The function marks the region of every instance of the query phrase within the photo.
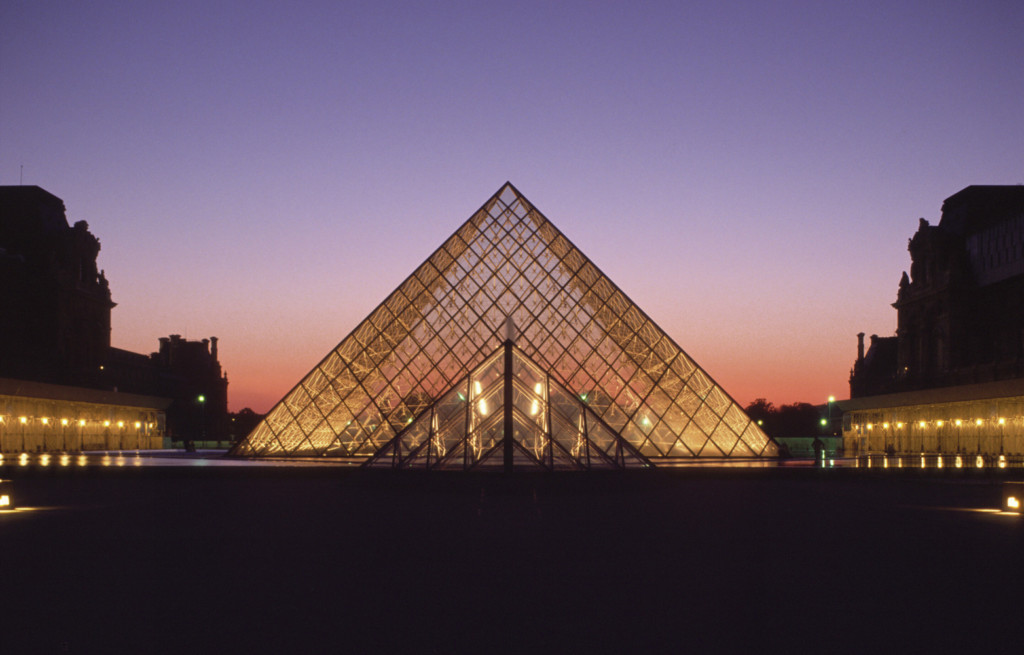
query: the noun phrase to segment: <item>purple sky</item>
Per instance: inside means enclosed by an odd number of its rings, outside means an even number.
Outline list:
[[[711,2],[707,3],[505,2],[61,2],[6,0],[0,4],[0,184],[36,184],[64,199],[70,221],[86,220],[104,245],[98,261],[112,283],[114,346],[150,353],[161,335],[218,336],[233,407],[265,411],[508,179],[743,405],[761,395],[777,403],[846,397],[858,332],[892,334],[897,281],[910,262],[905,247],[921,216],[937,222],[942,200],[968,184],[1024,184],[1024,2]]]

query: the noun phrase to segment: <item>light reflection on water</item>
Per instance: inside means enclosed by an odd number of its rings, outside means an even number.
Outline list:
[[[73,464],[79,468],[96,467],[224,467],[289,467],[328,466],[354,467],[363,464],[363,458],[343,459],[335,458],[279,459],[251,459],[226,457],[226,450],[203,450],[191,453],[180,450],[132,450],[128,451],[104,451],[37,453],[0,453],[0,469],[10,466],[47,468],[54,471],[69,468]],[[686,468],[691,467],[726,468],[861,468],[895,472],[917,469],[981,469],[998,471],[1024,468],[1024,458],[1016,457],[975,455],[969,458],[956,454],[918,453],[912,456],[888,455],[883,453],[842,458],[831,458],[816,462],[812,459],[710,459],[673,460],[658,463],[657,468]]]
[[[0,454],[0,468],[7,466],[33,467],[44,468],[56,471],[75,465],[80,468],[97,467],[106,468],[129,467],[206,467],[210,466],[221,467],[262,467],[344,466],[358,466],[363,460],[329,460],[319,459],[297,460],[257,460],[225,457],[225,450],[213,450],[190,453],[179,450],[153,450],[149,451],[94,451],[74,453],[38,453]]]

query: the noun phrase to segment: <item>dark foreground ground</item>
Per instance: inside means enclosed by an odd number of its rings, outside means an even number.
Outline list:
[[[8,468],[0,475],[15,476],[20,504],[41,509],[0,515],[0,652],[340,652],[490,653],[771,652],[1024,652],[1024,518],[969,510],[999,506],[1001,489],[993,477],[882,476],[856,471],[682,471],[548,477],[380,474],[338,469],[164,468],[21,471]]]

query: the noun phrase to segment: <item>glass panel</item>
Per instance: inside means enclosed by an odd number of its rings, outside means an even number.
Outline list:
[[[542,371],[532,363],[528,361],[515,350],[513,353],[513,360],[512,375],[521,382],[524,388],[532,390],[538,395],[542,395],[546,377]]]
[[[581,414],[581,408],[575,397],[570,394],[562,388],[557,386],[553,386],[550,391],[550,406],[554,414],[558,415],[570,424],[574,425],[579,421]]]
[[[769,445],[769,441],[767,437],[754,422],[751,422],[742,435],[742,440],[751,447],[755,453],[760,454],[765,450],[765,447]],[[775,453],[769,453],[774,455]]]
[[[724,416],[725,413],[731,402],[717,385],[710,390],[705,401],[711,408],[714,412],[720,416]]]
[[[711,437],[722,453],[729,454],[738,439],[737,435],[730,430],[724,423],[720,423],[715,430]]]
[[[676,440],[676,436],[664,423],[659,423],[649,432],[648,437],[657,447],[660,452],[667,455]]]
[[[504,354],[503,350],[498,350],[481,365],[477,372],[474,373],[471,379],[470,398],[473,399],[478,395],[482,393],[498,380],[503,379],[504,373]]]
[[[466,417],[467,388],[464,381],[462,384],[454,388],[439,401],[435,407],[435,420],[442,426],[446,425],[452,420],[458,420],[465,423]]]
[[[445,457],[455,450],[458,445],[466,438],[466,424],[465,420],[454,419],[437,428],[431,442],[431,448],[433,453],[432,457],[437,458]]]
[[[527,451],[539,461],[546,461],[547,439],[545,432],[538,426],[524,419],[520,414],[516,413],[513,417],[513,438]]]
[[[471,426],[483,423],[489,418],[502,413],[504,384],[503,380],[499,380],[486,390],[480,396],[474,395],[471,396]]]
[[[693,419],[705,434],[711,434],[717,426],[720,420],[718,416],[713,412],[706,405],[702,405],[695,414]]]
[[[710,439],[705,442],[703,449],[702,449],[699,454],[700,457],[722,457],[723,455],[721,451],[715,447],[715,444]]]
[[[576,423],[571,423],[565,420],[561,416],[553,415],[551,419],[552,439],[566,452],[574,458],[586,457],[585,436],[582,423],[582,415],[578,418]]]
[[[612,454],[617,435],[598,421],[592,421],[588,420],[587,427],[588,429],[587,436],[592,445],[598,448],[603,452]]]
[[[699,454],[704,446],[708,439],[707,435],[699,427],[695,422],[690,422],[684,429],[681,437],[686,447],[694,453]]]
[[[399,435],[400,451],[400,457],[403,459],[429,439],[429,432],[430,416],[427,414]]]

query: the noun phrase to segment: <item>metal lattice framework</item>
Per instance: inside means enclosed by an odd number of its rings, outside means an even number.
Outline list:
[[[566,469],[618,469],[650,465],[648,460],[592,412],[584,400],[566,389],[525,356],[510,340],[399,433],[366,463],[372,467],[449,469],[521,468]]]
[[[407,431],[423,431],[425,416],[435,416],[454,390],[473,381],[475,372],[504,345],[501,328],[510,318],[518,330],[514,347],[524,360],[586,405],[586,410],[652,464],[669,458],[775,456],[777,447],[742,410],[697,364],[510,184],[505,184],[269,412],[264,420],[232,451],[235,455],[261,457],[299,456],[372,457],[388,446],[395,457],[395,437]]]

